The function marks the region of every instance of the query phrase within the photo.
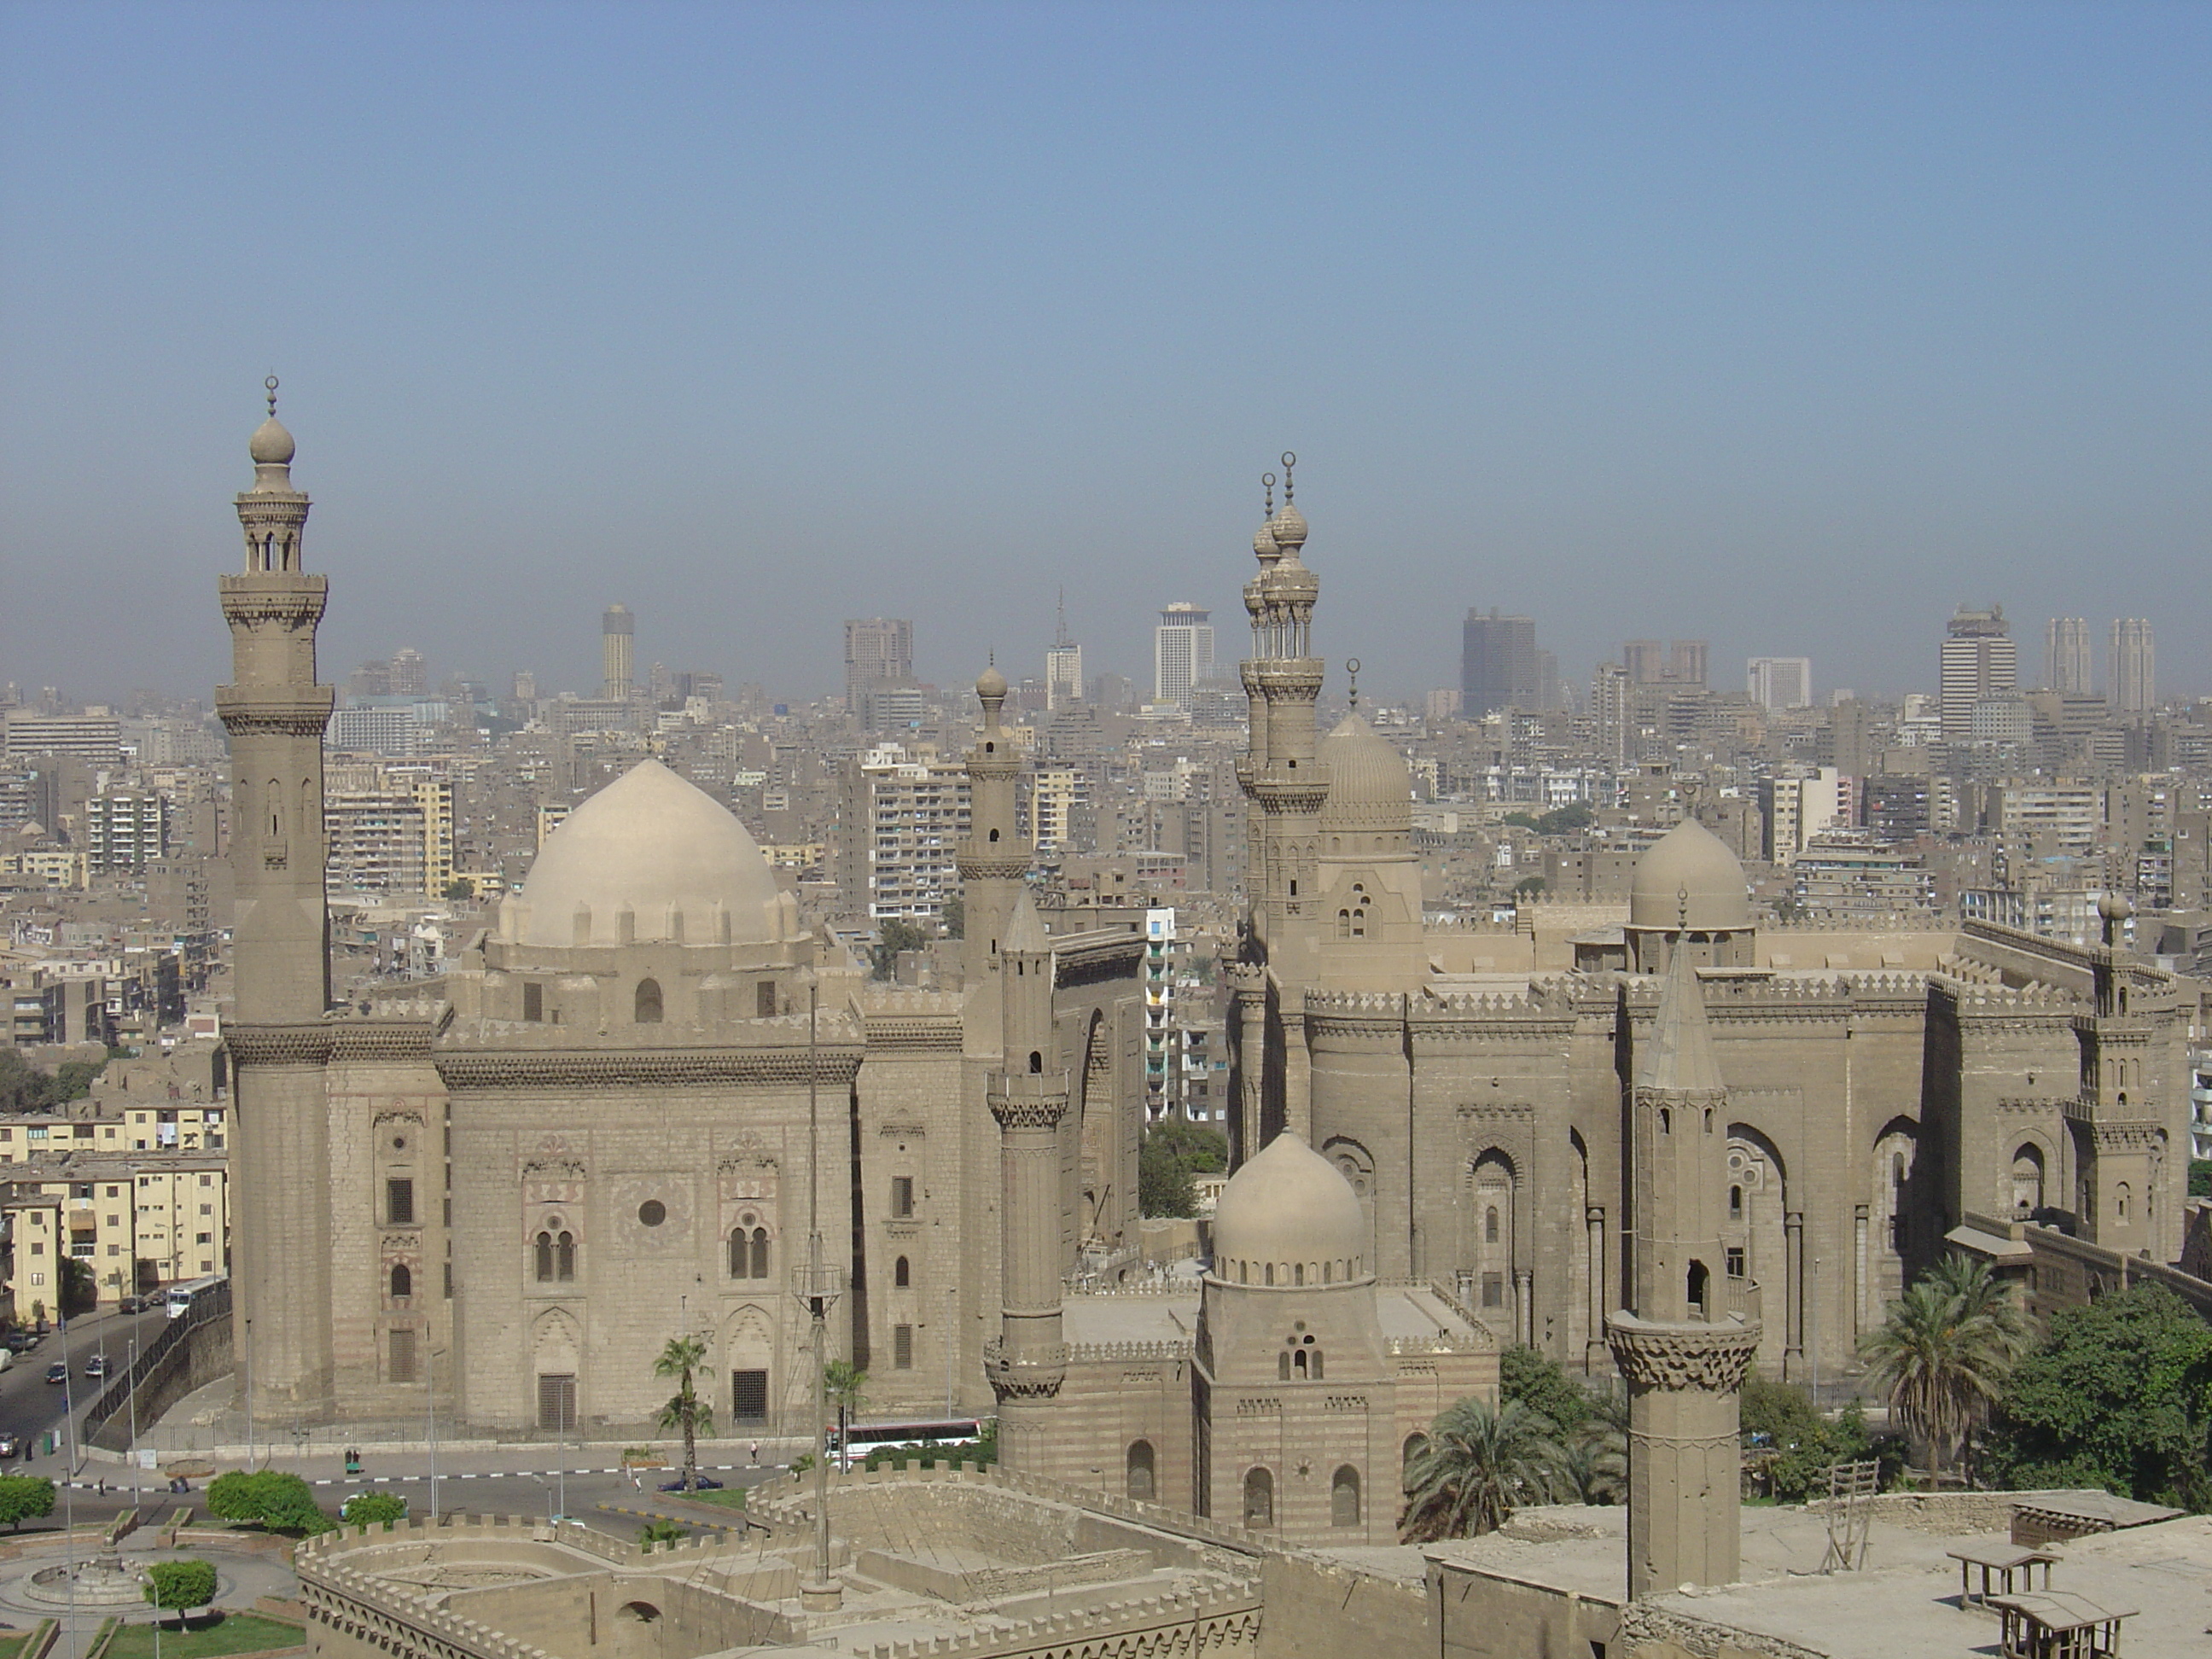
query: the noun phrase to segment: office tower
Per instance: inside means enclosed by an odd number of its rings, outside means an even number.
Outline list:
[[[1656,640],[1630,640],[1623,645],[1622,659],[1629,684],[1638,685],[1662,683],[1666,677],[1667,665],[1663,642]]]
[[[1069,640],[1066,630],[1063,598],[1059,608],[1055,642],[1047,650],[1044,681],[1047,712],[1056,712],[1083,699],[1085,685],[1081,647]]]
[[[845,689],[848,708],[857,708],[870,687],[911,683],[913,677],[913,625],[909,619],[878,618],[849,619],[844,623]]]
[[[411,647],[403,647],[392,654],[388,665],[390,690],[393,695],[422,696],[428,691],[427,664],[422,653]]]
[[[2051,618],[2046,626],[2044,687],[2055,691],[2087,696],[2094,691],[2091,641],[2087,619],[2076,617]]]
[[[1437,688],[1427,692],[1425,701],[1425,715],[1430,722],[1439,722],[1449,720],[1461,714],[1463,705],[1463,690],[1459,688]]]
[[[1211,677],[1214,658],[1214,632],[1208,611],[1188,602],[1176,602],[1162,610],[1155,635],[1155,702],[1188,708],[1198,683]]]
[[[1590,711],[1599,754],[1616,763],[1625,760],[1629,751],[1630,702],[1629,692],[1632,683],[1627,669],[1620,664],[1607,663],[1599,665],[1593,677]]]
[[[2119,619],[2112,623],[2107,664],[2106,696],[2115,714],[2122,715],[2148,714],[2156,704],[2153,627],[2148,619]]]
[[[1669,682],[1679,684],[1702,687],[1708,684],[1708,641],[1702,640],[1677,640],[1670,642],[1668,665],[1666,678]]]
[[[603,678],[601,698],[609,701],[625,701],[631,696],[634,686],[634,617],[625,606],[618,604],[611,606],[603,615]]]
[[[1975,706],[1985,698],[2009,694],[2016,686],[2016,651],[2000,605],[1982,611],[1960,605],[1948,623],[1941,651],[1939,684],[1942,735],[1947,742],[1965,743],[1972,738]]]
[[[1533,618],[1523,616],[1505,616],[1494,607],[1486,614],[1470,609],[1463,625],[1461,708],[1466,717],[1476,720],[1505,707],[1533,711],[1541,706],[1538,657]]]
[[[1747,691],[1753,702],[1770,711],[1812,706],[1809,658],[1753,657],[1747,660]]]

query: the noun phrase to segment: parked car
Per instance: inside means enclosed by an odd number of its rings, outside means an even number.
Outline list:
[[[3,1347],[0,1347],[0,1371],[4,1371],[11,1366],[15,1357],[13,1352]]]
[[[68,1368],[65,1361],[58,1361],[49,1364],[44,1380],[50,1384],[65,1384],[68,1380]]]
[[[722,1487],[723,1482],[707,1475],[700,1474],[693,1481],[693,1490],[718,1490]],[[660,1485],[659,1491],[674,1492],[683,1491],[683,1482],[680,1477],[676,1480]]]
[[[21,1449],[20,1437],[14,1433],[0,1432],[0,1459],[13,1459],[20,1455]]]
[[[120,1297],[118,1304],[118,1312],[127,1315],[138,1313],[145,1304],[141,1297],[135,1295],[130,1295]]]
[[[83,1365],[83,1375],[88,1378],[105,1378],[110,1373],[110,1362],[105,1354],[95,1352],[86,1359]]]
[[[40,1334],[28,1328],[17,1328],[0,1336],[0,1346],[13,1353],[21,1353],[35,1347],[42,1339]]]

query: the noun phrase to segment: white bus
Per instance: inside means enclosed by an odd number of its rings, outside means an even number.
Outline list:
[[[179,1282],[170,1286],[164,1293],[168,1316],[172,1319],[182,1317],[189,1312],[195,1298],[199,1295],[227,1282],[225,1276],[215,1276]]]

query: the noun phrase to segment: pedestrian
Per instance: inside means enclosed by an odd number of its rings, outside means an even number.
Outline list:
[[[760,1460],[760,1449],[759,1443],[757,1439],[750,1443],[749,1450],[750,1465],[757,1466]]]

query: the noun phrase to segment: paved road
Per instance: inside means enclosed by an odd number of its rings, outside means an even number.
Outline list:
[[[84,1375],[85,1362],[95,1353],[105,1353],[114,1372],[119,1375],[128,1363],[132,1340],[149,1345],[167,1325],[167,1311],[160,1307],[145,1313],[129,1316],[106,1312],[72,1319],[66,1332],[52,1331],[35,1347],[15,1356],[8,1370],[0,1373],[0,1432],[15,1433],[27,1443],[62,1425],[65,1410],[79,1417],[106,1384]],[[40,1449],[31,1462],[32,1472],[60,1475],[62,1456],[47,1457]],[[50,1364],[66,1358],[70,1374],[67,1384],[49,1384],[43,1379]]]

